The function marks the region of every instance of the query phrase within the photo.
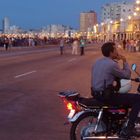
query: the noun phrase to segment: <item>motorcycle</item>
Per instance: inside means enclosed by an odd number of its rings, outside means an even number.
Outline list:
[[[70,135],[70,140],[85,140],[110,139],[114,140],[116,139],[120,139],[119,136],[121,129],[127,125],[128,118],[129,108],[122,106],[109,106],[98,101],[93,98],[95,97],[87,98],[81,97],[79,93],[74,91],[63,91],[58,94],[58,95],[64,102],[66,106],[69,111],[69,114],[67,118],[69,123],[71,124]],[[140,112],[137,119],[135,123],[135,128],[136,132],[134,136],[132,138],[137,140],[140,136]],[[132,64],[132,70],[138,74],[138,78],[132,79],[130,80],[140,83],[140,79],[140,75],[136,70],[137,67],[136,64]],[[137,90],[140,94],[140,84],[139,85]]]

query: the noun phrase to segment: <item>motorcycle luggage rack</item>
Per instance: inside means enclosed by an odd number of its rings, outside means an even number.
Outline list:
[[[77,101],[79,99],[80,95],[78,92],[74,91],[63,91],[59,93],[58,96],[62,98],[66,98],[68,100]]]

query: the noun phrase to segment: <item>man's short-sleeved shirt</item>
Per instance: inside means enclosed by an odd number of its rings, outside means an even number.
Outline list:
[[[129,79],[131,76],[131,72],[128,64],[126,61],[123,65],[123,69],[120,68],[117,62],[108,57],[104,57],[100,59],[96,61],[97,62],[93,65],[92,69],[92,73],[91,82],[93,89],[98,91],[105,90],[103,89],[109,85],[112,85],[114,81],[116,78],[125,79]]]

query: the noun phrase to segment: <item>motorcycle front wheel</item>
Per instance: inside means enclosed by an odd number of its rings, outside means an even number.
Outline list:
[[[83,140],[84,137],[90,137],[90,136],[95,134],[93,134],[95,127],[95,126],[97,122],[97,118],[98,114],[94,112],[88,112],[83,114],[73,123],[72,124],[70,132],[70,140]],[[102,124],[98,127],[100,127],[98,131],[105,131],[106,128],[104,123],[101,120],[100,124]]]

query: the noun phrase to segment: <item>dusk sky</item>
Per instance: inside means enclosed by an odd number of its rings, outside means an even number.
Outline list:
[[[59,24],[68,25],[75,28],[79,28],[79,21],[80,13],[86,11],[93,10],[97,13],[99,18],[101,11],[101,6],[107,3],[114,2],[120,2],[123,0],[0,0],[0,28],[2,28],[2,20],[5,16],[9,17],[11,25],[16,25],[22,28],[28,29],[35,28],[39,28],[52,24]],[[134,0],[124,0],[127,1],[136,1]]]

